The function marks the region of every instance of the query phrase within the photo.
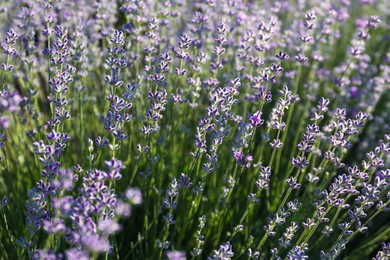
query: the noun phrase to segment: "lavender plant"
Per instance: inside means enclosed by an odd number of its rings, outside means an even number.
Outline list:
[[[283,259],[385,259],[389,258],[390,140],[390,4],[385,0],[337,1],[333,0],[265,1],[240,0],[158,1],[151,0],[17,1],[0,1],[0,198],[0,258],[55,259]]]

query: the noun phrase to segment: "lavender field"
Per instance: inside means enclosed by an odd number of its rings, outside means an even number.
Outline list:
[[[0,0],[0,259],[168,259],[172,260],[193,259],[390,259],[390,0],[380,0],[129,0]]]

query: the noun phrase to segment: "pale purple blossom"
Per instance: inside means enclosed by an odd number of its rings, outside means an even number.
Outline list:
[[[90,259],[89,254],[88,254],[84,251],[81,250],[77,248],[73,248],[66,251],[65,250],[65,255],[67,260],[86,260]]]
[[[107,220],[103,220],[99,221],[98,225],[98,229],[105,233],[106,234],[110,234],[110,235],[118,232],[121,230],[121,226],[115,221],[111,219],[105,219]]]
[[[130,201],[131,204],[138,205],[142,203],[142,194],[140,189],[138,188],[128,188],[125,193],[126,198]]]
[[[185,260],[186,258],[186,253],[183,251],[167,251],[167,258],[170,260]]]
[[[89,234],[84,234],[81,238],[82,244],[88,249],[95,252],[107,252],[110,248],[109,242],[108,242],[107,238],[105,238],[99,235],[95,234],[87,235]]]

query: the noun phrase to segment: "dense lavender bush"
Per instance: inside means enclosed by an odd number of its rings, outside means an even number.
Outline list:
[[[293,1],[211,0],[184,1],[98,0],[71,1],[65,0],[6,0],[0,2],[0,113],[0,247],[0,258],[9,259],[176,259],[388,259],[390,255],[389,199],[390,195],[390,2],[385,0],[301,0]]]

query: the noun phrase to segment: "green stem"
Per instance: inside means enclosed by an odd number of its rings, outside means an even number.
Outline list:
[[[288,131],[291,121],[295,105],[295,103],[292,103],[288,111],[288,114],[286,124],[286,128],[283,132],[282,138],[281,141],[282,142],[284,147],[285,147],[285,142],[288,132]],[[292,92],[294,96],[295,95],[296,95],[298,91],[298,87],[299,85],[302,68],[302,64],[300,62],[298,69],[298,71],[295,84],[294,84]],[[281,158],[283,150],[283,146],[282,148],[278,150],[276,164],[275,172],[279,172],[279,170],[281,163]]]
[[[3,217],[7,232],[10,239],[11,243],[13,246],[17,254],[18,251],[12,235],[11,235],[7,219],[4,208],[3,207],[5,206],[0,206],[0,207]],[[2,244],[1,242],[0,244]]]

